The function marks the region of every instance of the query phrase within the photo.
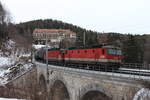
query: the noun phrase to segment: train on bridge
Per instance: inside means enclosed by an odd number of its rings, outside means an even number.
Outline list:
[[[79,66],[94,66],[95,69],[99,68],[103,70],[105,69],[113,70],[117,70],[120,66],[122,58],[123,58],[122,53],[120,48],[112,46],[93,46],[91,47],[84,47],[72,48],[62,49],[58,48],[52,49],[42,48],[35,53],[35,59],[38,61],[46,62],[46,60],[47,60],[49,64],[55,64],[65,66],[73,66],[73,65],[78,67]]]

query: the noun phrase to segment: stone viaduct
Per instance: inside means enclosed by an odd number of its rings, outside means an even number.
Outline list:
[[[43,100],[133,100],[133,99],[135,95],[140,89],[145,87],[143,83],[145,80],[149,80],[148,76],[147,79],[143,80],[140,76],[128,75],[100,72],[85,70],[69,68],[62,67],[50,65],[46,66],[46,64],[35,62],[37,69],[37,81],[39,85],[40,89],[38,90],[40,90],[38,94],[40,99]]]

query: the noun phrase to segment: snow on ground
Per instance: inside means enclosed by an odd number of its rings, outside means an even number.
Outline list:
[[[0,55],[0,67],[9,66],[15,63],[14,59],[7,57],[1,57]]]
[[[31,69],[33,65],[31,62],[19,62],[15,64],[10,66],[6,66],[8,67],[6,68],[1,67],[0,70],[0,85],[4,85],[5,84],[16,77],[19,76],[25,72]]]
[[[38,44],[40,45],[34,45],[33,43],[33,48],[38,49],[45,47],[46,47],[46,45],[42,45]],[[48,48],[52,48],[54,47],[48,46]]]
[[[143,88],[137,92],[134,97],[133,100],[150,100],[150,90],[148,89]]]
[[[15,42],[12,40],[8,40],[5,44],[5,45],[7,49],[13,49],[11,48],[15,47]]]
[[[46,47],[46,45],[34,45],[32,46],[36,49],[39,49],[43,47]]]
[[[21,99],[9,98],[0,98],[0,100],[24,100],[26,99]]]
[[[125,68],[120,68],[120,70],[132,71],[136,71],[145,72],[150,72],[150,70],[147,70],[137,69]]]
[[[5,51],[4,53],[5,49],[4,51],[3,49],[3,53],[1,49],[0,51],[0,85],[3,85],[7,83],[7,82],[20,75],[31,68],[32,68],[33,64],[31,62],[31,58],[30,60],[31,53],[27,52],[29,53],[25,53],[25,49],[23,48],[20,49],[16,48],[14,50],[15,42],[11,41],[13,40],[9,40],[5,43],[6,47],[5,45],[6,48],[4,48],[8,51],[7,52],[11,52],[8,56],[6,53]]]

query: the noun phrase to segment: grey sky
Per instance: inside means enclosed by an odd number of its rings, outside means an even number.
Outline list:
[[[105,32],[113,32],[132,33],[136,33],[134,34],[141,33],[150,33],[150,0],[1,0],[2,3],[8,8],[12,15],[15,22],[21,22],[38,19],[48,19],[50,18],[60,20],[65,22],[74,24],[84,28],[94,30],[92,31]]]

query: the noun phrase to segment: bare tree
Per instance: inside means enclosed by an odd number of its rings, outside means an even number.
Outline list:
[[[8,31],[9,33],[8,29],[8,25],[10,22],[10,18],[11,20],[10,15],[6,9],[4,7],[0,1],[0,46],[1,46],[3,41],[5,41],[8,37]]]
[[[5,9],[1,2],[0,1],[0,24],[6,24],[7,22],[7,24],[11,22],[11,18],[10,14],[6,9],[6,7]]]

